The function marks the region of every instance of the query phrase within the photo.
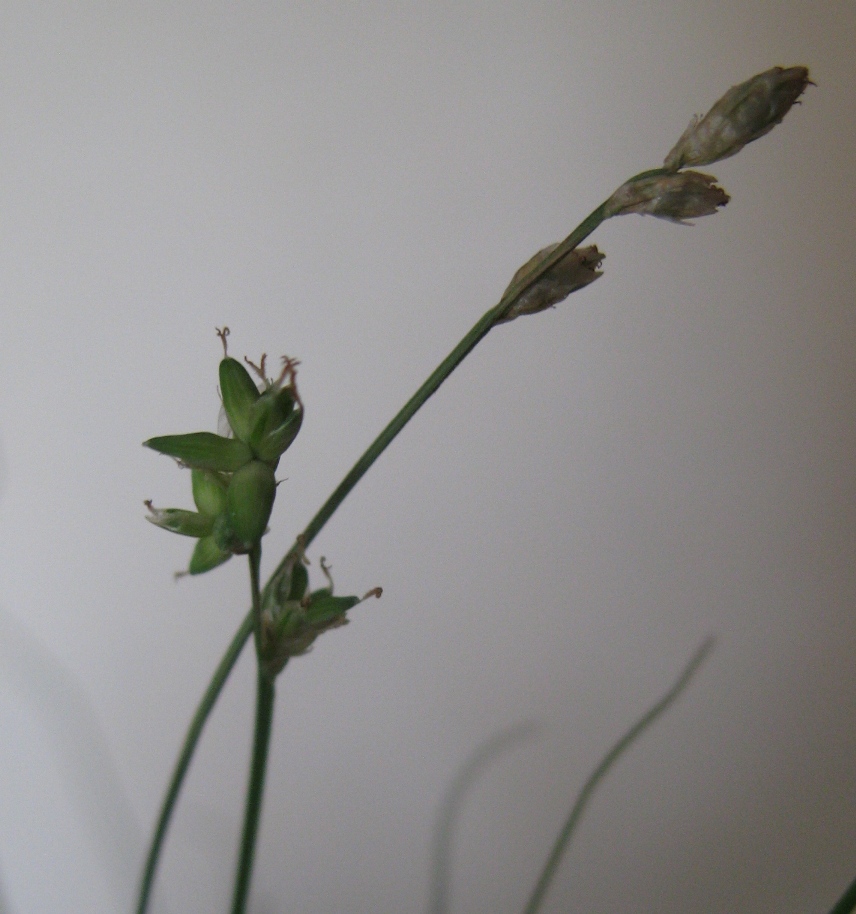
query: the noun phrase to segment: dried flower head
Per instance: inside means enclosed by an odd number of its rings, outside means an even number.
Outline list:
[[[605,218],[632,213],[654,216],[683,224],[690,224],[686,220],[712,214],[729,201],[729,195],[716,184],[716,177],[698,172],[688,171],[672,174],[651,176],[638,179],[632,179],[624,184],[610,197],[605,206]]]
[[[747,144],[763,136],[782,120],[810,82],[807,67],[798,66],[789,68],[775,67],[731,88],[710,110],[703,118],[695,117],[664,161],[665,168],[675,171],[683,167],[709,164],[736,154]]]
[[[591,283],[603,274],[597,271],[605,256],[595,245],[572,250],[558,262],[517,300],[497,323],[507,322],[525,314],[532,314],[553,306],[564,299],[573,292]],[[508,289],[533,270],[559,246],[554,244],[539,251],[514,274]]]

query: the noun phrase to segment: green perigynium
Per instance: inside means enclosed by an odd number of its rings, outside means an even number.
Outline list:
[[[215,532],[214,534],[199,539],[192,554],[188,569],[188,573],[192,575],[201,574],[214,568],[228,560],[234,552],[230,549],[223,547]]]
[[[201,470],[192,470],[191,476],[192,491],[194,502],[200,512],[215,517],[221,514],[225,511],[227,503],[226,494],[230,479],[224,474]]]
[[[320,561],[329,586],[310,592],[308,573],[302,556],[293,554],[283,571],[265,594],[262,606],[262,641],[260,649],[260,660],[269,676],[274,677],[282,670],[289,658],[307,653],[316,639],[325,631],[348,624],[347,611],[370,597],[381,597],[382,590],[378,587],[371,590],[362,597],[352,596],[334,596],[333,584],[323,556]]]
[[[237,360],[227,357],[220,362],[219,375],[224,411],[235,437],[246,444],[256,458],[274,465],[296,437],[302,423],[303,411],[293,380],[297,362],[287,359],[283,359],[283,369],[278,381],[265,381],[265,390],[259,391],[245,367]],[[265,360],[263,356],[260,367],[252,366],[263,379]]]
[[[261,393],[244,366],[233,358],[225,356],[220,363],[219,368],[220,390],[224,409],[233,433],[239,441],[246,442],[250,439],[252,409],[261,396]]]
[[[145,518],[155,525],[174,533],[198,538],[207,536],[212,533],[215,518],[204,514],[180,509],[155,509],[149,499],[145,503],[151,513]]]
[[[198,542],[194,550],[188,570],[190,574],[198,574],[209,570],[226,561],[232,554],[232,550],[222,545],[218,540],[217,531],[220,518],[225,516],[227,505],[228,480],[225,475],[205,470],[193,469],[191,475],[193,496],[198,512],[193,512],[181,509],[155,509],[150,501],[144,502],[151,513],[146,518],[156,525],[172,532],[197,538]]]
[[[273,469],[267,464],[259,460],[252,460],[232,475],[227,491],[227,516],[229,526],[240,544],[242,551],[249,551],[253,544],[259,541],[266,530],[276,493],[276,483]]]
[[[174,458],[185,467],[229,473],[233,472],[253,459],[253,453],[243,441],[225,437],[209,432],[196,432],[186,434],[162,436],[146,440],[143,445],[158,452]]]
[[[283,357],[283,368],[277,380],[265,378],[265,355],[258,366],[249,363],[261,380],[260,390],[243,364],[228,356],[226,344],[228,327],[218,332],[224,346],[224,356],[219,367],[220,390],[229,431],[233,437],[206,432],[156,437],[144,442],[145,446],[176,459],[182,467],[190,467],[195,512],[178,509],[156,509],[148,502],[149,520],[162,528],[198,539],[188,570],[191,575],[205,572],[226,561],[231,555],[248,553],[260,540],[266,531],[276,494],[275,470],[281,456],[294,440],[302,424],[303,408],[296,386],[296,361]]]

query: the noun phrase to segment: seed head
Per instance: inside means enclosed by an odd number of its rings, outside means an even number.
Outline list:
[[[709,164],[736,154],[747,144],[766,134],[781,121],[811,81],[806,67],[798,66],[789,68],[775,67],[731,88],[710,110],[703,118],[695,117],[677,143],[667,156],[664,163],[666,168],[675,171],[683,167]]]
[[[593,245],[588,247],[573,249],[557,263],[520,297],[497,323],[507,322],[525,314],[536,313],[554,305],[563,300],[573,292],[591,283],[603,274],[597,270],[605,256]],[[513,275],[509,288],[531,271],[555,250],[558,244],[553,244],[539,251]]]
[[[605,217],[635,213],[643,215],[647,214],[683,224],[690,224],[686,220],[712,214],[729,201],[729,196],[723,189],[715,184],[716,178],[699,172],[689,171],[672,174],[651,176],[626,182],[606,202]]]

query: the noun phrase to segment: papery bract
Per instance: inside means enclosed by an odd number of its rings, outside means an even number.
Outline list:
[[[507,322],[520,316],[539,312],[555,305],[573,292],[586,286],[603,275],[597,271],[605,256],[594,246],[572,250],[555,264],[528,289],[523,293],[496,323]],[[531,272],[557,248],[559,244],[553,244],[539,251],[515,273],[506,291]]]
[[[810,82],[807,67],[798,66],[789,68],[775,67],[731,88],[702,118],[695,117],[677,143],[665,158],[664,167],[674,171],[686,166],[705,165],[734,155],[749,143],[763,136],[782,120]]]
[[[717,179],[712,176],[698,172],[688,171],[672,174],[656,175],[630,180],[618,188],[605,204],[605,217],[630,214],[650,215],[683,224],[688,224],[685,220],[715,213],[719,207],[725,206],[730,199],[727,193],[715,183]]]

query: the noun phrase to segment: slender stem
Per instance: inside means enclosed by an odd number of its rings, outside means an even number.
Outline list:
[[[854,879],[845,892],[830,912],[830,914],[851,914],[856,908],[856,879]]]
[[[257,657],[260,662],[262,653],[262,621],[260,587],[261,542],[254,545],[248,555],[250,572],[252,605],[250,613],[253,621],[253,631]]]
[[[265,588],[269,588],[283,572],[292,554],[308,547],[360,479],[422,406],[513,304],[553,266],[594,231],[605,219],[605,202],[598,207],[546,258],[531,271],[507,289],[500,302],[479,320],[403,407],[358,460],[312,519],[274,571]],[[147,860],[136,914],[145,914],[158,858],[175,802],[205,721],[244,645],[256,628],[251,611],[243,620],[218,667],[188,730],[158,821]],[[635,179],[665,173],[665,169],[655,169],[638,174]]]
[[[701,645],[673,685],[613,746],[601,760],[584,784],[577,797],[569,815],[559,833],[549,856],[524,910],[524,914],[535,914],[539,907],[555,874],[562,856],[589,800],[597,786],[614,764],[635,741],[677,698],[686,687],[697,670],[712,648],[713,641],[709,638]]]
[[[272,582],[285,568],[291,555],[298,549],[305,549],[319,533],[357,483],[393,440],[464,359],[523,294],[557,263],[591,234],[605,220],[606,200],[591,213],[542,261],[508,288],[499,303],[484,314],[461,340],[388,424],[354,465],[309,523],[292,548],[281,561],[271,577]],[[628,180],[635,180],[667,173],[666,169],[653,169],[639,174]]]
[[[185,776],[188,770],[197,744],[207,719],[243,648],[254,629],[255,619],[252,610],[244,619],[217,667],[213,676],[193,717],[169,782],[146,859],[139,889],[136,914],[145,914],[149,905],[160,855],[174,808]],[[251,586],[254,592],[258,593],[258,562],[254,564],[251,557],[250,562]]]
[[[278,565],[270,579],[274,581],[286,566],[289,558],[297,548],[305,549],[319,533],[357,483],[393,440],[464,359],[520,297],[560,260],[576,247],[604,221],[605,202],[598,207],[546,258],[533,269],[508,288],[499,303],[484,314],[438,366],[360,457],[309,523],[292,548]]]
[[[256,843],[261,812],[268,752],[272,725],[275,693],[274,678],[268,675],[261,661],[262,640],[261,605],[259,574],[261,555],[261,545],[257,542],[249,553],[252,603],[251,613],[253,618],[258,667],[257,676],[257,701],[252,753],[245,808],[245,815],[235,880],[232,914],[243,914],[249,893]]]
[[[274,683],[259,667],[258,673],[257,704],[252,756],[246,802],[244,823],[238,860],[231,914],[244,914],[248,897],[261,811],[275,696]]]
[[[217,699],[253,628],[252,616],[248,614],[242,622],[218,666],[193,717],[169,782],[156,825],[142,875],[136,914],[145,914],[149,903],[160,855],[174,808],[185,776],[206,721]]]

